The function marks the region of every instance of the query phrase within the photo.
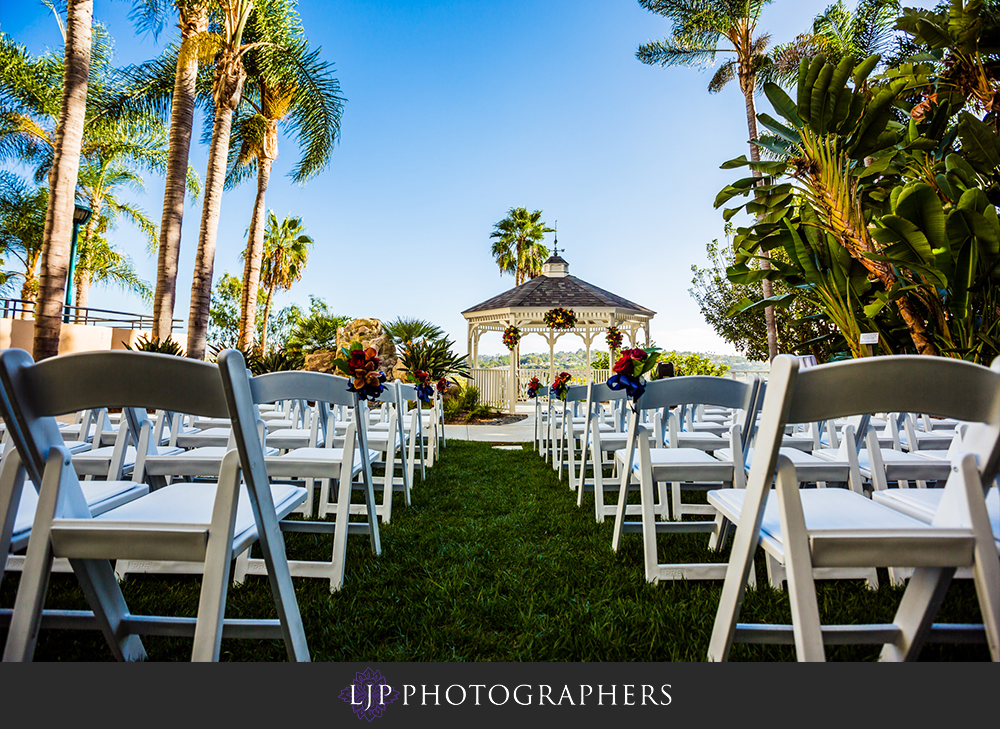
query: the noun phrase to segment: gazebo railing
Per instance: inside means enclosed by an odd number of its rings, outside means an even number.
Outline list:
[[[472,382],[478,389],[481,403],[497,407],[501,407],[507,404],[507,389],[510,377],[510,371],[508,367],[496,368],[471,368]],[[537,368],[521,367],[519,371],[518,401],[527,401],[527,385],[532,377],[538,377],[545,387],[550,384],[549,368]],[[585,384],[587,372],[585,368],[572,368],[566,369],[556,368],[556,373],[566,371],[572,375],[571,384]],[[595,369],[591,370],[593,381],[599,383],[606,382],[612,372],[608,369]]]

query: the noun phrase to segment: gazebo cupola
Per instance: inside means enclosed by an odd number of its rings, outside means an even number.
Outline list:
[[[549,277],[565,277],[569,275],[569,265],[557,252],[545,261],[542,267],[542,275]]]

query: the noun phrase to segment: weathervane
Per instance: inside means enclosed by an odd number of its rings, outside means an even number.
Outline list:
[[[558,235],[557,228],[558,222],[556,219],[554,228],[555,236],[553,249],[554,251],[554,256],[558,256]]]

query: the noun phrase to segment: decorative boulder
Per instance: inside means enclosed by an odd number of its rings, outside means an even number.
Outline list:
[[[307,370],[340,374],[331,362],[338,357],[342,347],[348,347],[353,341],[360,341],[364,349],[370,347],[375,349],[381,361],[380,368],[390,381],[398,378],[405,382],[407,378],[407,370],[400,362],[391,339],[385,334],[380,320],[372,318],[366,319],[355,319],[337,330],[335,351],[318,351],[306,356],[305,365]]]

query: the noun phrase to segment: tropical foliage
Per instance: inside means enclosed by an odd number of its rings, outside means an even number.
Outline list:
[[[880,58],[874,55],[859,63],[847,56],[835,65],[821,55],[801,61],[794,100],[773,83],[765,91],[781,122],[765,113],[758,118],[778,139],[762,143],[777,159],[761,163],[741,158],[725,164],[724,168],[747,166],[766,177],[750,203],[726,211],[727,220],[743,207],[758,216],[758,223],[736,232],[737,262],[729,271],[731,281],[746,284],[768,277],[785,282],[792,292],[764,301],[782,307],[801,297],[816,305],[844,339],[851,355],[866,355],[859,342],[861,331],[877,331],[883,353],[942,354],[987,363],[1000,353],[1000,228],[996,205],[1000,200],[1000,137],[997,133],[998,62],[986,39],[997,37],[998,17],[980,2],[956,2],[937,12],[907,11],[897,24],[927,51],[868,82]],[[762,251],[782,248],[789,259],[769,272],[754,270],[747,264]],[[720,192],[716,206],[749,192],[756,178],[743,178]],[[746,311],[761,304],[744,302],[732,311]]]
[[[260,343],[261,349],[266,349],[266,334],[274,295],[277,291],[290,289],[292,285],[300,279],[307,264],[309,250],[314,240],[306,234],[300,218],[287,215],[280,223],[272,211],[269,211],[264,244],[264,251],[261,270],[261,286],[266,292],[266,301],[263,314],[264,328],[261,334]]]
[[[713,66],[719,54],[725,54],[726,60],[719,65],[709,84],[709,91],[716,94],[736,78],[744,98],[751,160],[759,161],[759,150],[755,144],[758,134],[754,96],[763,80],[773,75],[773,63],[766,51],[770,38],[768,34],[756,32],[762,9],[772,0],[639,0],[640,6],[669,20],[671,24],[671,35],[664,40],[644,44],[636,51],[636,57],[645,64],[664,66]],[[773,359],[778,353],[774,308],[767,304],[765,311],[769,357]],[[770,299],[773,295],[770,278],[761,281],[765,299]],[[768,267],[767,252],[762,251],[760,258],[762,268]]]
[[[257,173],[257,192],[248,233],[248,245],[243,257],[245,262],[240,334],[241,340],[252,340],[259,281],[265,242],[265,195],[269,184],[272,165],[278,155],[279,128],[295,133],[302,154],[289,175],[294,181],[302,184],[327,166],[338,138],[344,101],[331,65],[320,58],[318,49],[310,49],[294,4],[289,0],[269,0],[259,22],[250,22],[244,35],[248,50],[242,59],[247,76],[241,105],[237,108],[233,123],[234,136],[240,143],[230,148],[226,185],[230,187]]]
[[[383,331],[390,339],[395,347],[401,347],[411,342],[419,340],[438,340],[444,337],[444,331],[438,326],[428,321],[413,317],[399,317],[391,321],[382,323]]]
[[[291,352],[297,352],[301,355],[322,350],[334,350],[337,339],[337,330],[351,321],[352,317],[333,314],[324,300],[310,294],[310,308],[308,316],[298,312],[285,341],[285,347]],[[272,336],[272,342],[276,337]]]
[[[493,240],[492,254],[502,274],[509,273],[515,275],[515,284],[519,285],[541,274],[544,261],[549,257],[549,250],[542,242],[546,233],[555,231],[541,220],[542,210],[530,212],[524,207],[509,209],[506,217],[494,225],[494,229],[490,236]]]
[[[184,352],[180,344],[171,337],[161,339],[157,337],[144,334],[138,338],[134,346],[124,343],[125,348],[132,351],[139,351],[150,352],[184,357]]]
[[[439,380],[443,378],[459,376],[470,378],[471,374],[467,355],[457,355],[452,352],[453,342],[446,338],[434,340],[415,340],[403,345],[399,355],[401,363],[411,372],[421,371],[429,373],[432,379]]]

